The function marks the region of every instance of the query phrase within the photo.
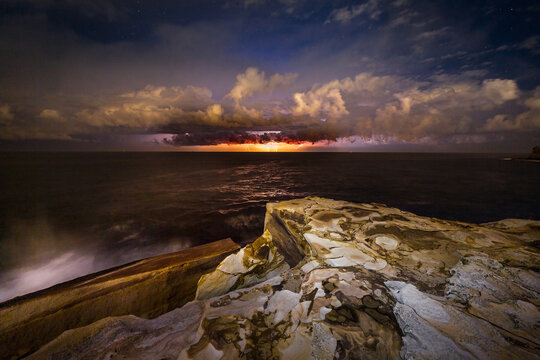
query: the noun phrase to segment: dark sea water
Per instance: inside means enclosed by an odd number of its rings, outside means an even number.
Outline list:
[[[505,155],[436,154],[324,153],[0,153],[0,301],[115,265],[228,237],[240,243],[252,242],[262,231],[265,203],[312,195],[359,202],[374,202],[383,203],[422,215],[473,222],[488,222],[510,217],[540,219],[540,163],[501,160]]]

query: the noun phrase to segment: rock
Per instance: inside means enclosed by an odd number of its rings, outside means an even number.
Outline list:
[[[169,359],[358,359],[472,359],[479,358],[540,359],[540,261],[538,246],[540,222],[514,219],[479,225],[423,217],[378,204],[358,204],[319,198],[304,198],[268,205],[263,236],[237,253],[229,256],[211,273],[201,278],[198,284],[197,299],[156,319],[147,320],[130,316],[107,318],[82,328],[68,331],[33,354],[29,359],[76,358],[86,359],[108,358]]]
[[[90,275],[0,304],[0,358],[18,357],[33,351],[59,335],[66,330],[83,326],[105,317],[131,314],[147,318],[153,318],[183,305],[194,298],[197,284],[200,276],[213,270],[228,255],[238,250],[239,246],[230,239],[226,239],[212,243],[169,254],[153,257],[115,268]]]
[[[540,160],[540,144],[539,146],[535,146],[532,151],[530,155],[529,154],[529,159]]]
[[[394,312],[405,335],[403,339],[404,345],[401,351],[401,356],[406,359],[431,359],[438,358],[443,359],[454,358],[458,359],[491,358],[538,358],[538,353],[531,354],[528,350],[512,345],[504,335],[515,336],[520,332],[509,333],[501,332],[492,319],[481,318],[464,311],[459,307],[443,298],[439,298],[420,292],[415,286],[397,281],[393,281],[385,283],[392,291],[398,303],[394,306]],[[537,315],[537,309],[533,306],[532,316]],[[508,311],[508,307],[504,306],[505,310],[499,310]],[[528,343],[534,345],[534,340]],[[500,312],[494,316],[500,316]],[[535,324],[539,324],[537,318]]]
[[[380,236],[375,238],[375,243],[380,246],[386,250],[395,250],[398,246],[399,243],[398,240],[392,237],[384,236]]]
[[[228,257],[217,267],[215,271],[200,278],[197,289],[196,299],[205,299],[224,294],[230,290],[255,284],[277,275],[289,268],[284,256],[279,252],[277,247],[273,241],[270,233],[266,230],[264,234],[253,243],[248,245],[235,254]]]

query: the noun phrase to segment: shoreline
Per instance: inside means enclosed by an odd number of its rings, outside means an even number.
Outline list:
[[[175,252],[143,259],[64,282],[46,289],[14,298],[0,304],[0,352],[8,357],[13,355],[20,356],[30,353],[67,330],[86,325],[106,317],[131,314],[147,318],[153,318],[182,305],[194,298],[197,282],[202,275],[211,271],[228,255],[239,250],[240,246],[229,238]]]
[[[445,353],[484,358],[540,358],[539,331],[535,324],[540,321],[540,254],[537,243],[540,236],[540,220],[508,219],[478,224],[424,217],[377,203],[357,203],[312,197],[267,204],[263,232],[257,240],[241,248],[229,239],[212,243],[218,255],[204,271],[192,258],[195,248],[185,249],[180,273],[169,270],[176,253],[138,261],[105,273],[101,272],[50,288],[61,298],[71,295],[81,298],[80,287],[96,285],[107,290],[124,309],[125,315],[99,313],[108,309],[107,302],[92,302],[97,292],[90,292],[75,313],[93,312],[95,319],[86,325],[72,326],[61,333],[28,348],[21,339],[45,331],[36,322],[27,321],[24,331],[12,332],[10,340],[1,332],[0,344],[10,344],[11,348],[1,352],[16,357],[29,355],[28,359],[78,358],[85,359],[119,357],[147,359],[166,358],[185,359],[252,358],[344,358],[359,356],[370,358],[434,358]],[[120,297],[115,286],[124,279],[142,280],[146,286],[134,291],[135,297]],[[178,293],[187,273],[191,275],[190,295],[173,304],[170,296]],[[144,314],[125,309],[141,300],[146,307],[160,310]],[[33,319],[54,327],[59,319],[36,314]],[[56,314],[74,307],[64,304]],[[5,309],[0,308],[0,318],[7,319]],[[22,304],[31,302],[32,298],[17,300]],[[21,309],[15,316],[27,316]],[[11,339],[19,339],[19,344],[11,344]],[[41,293],[36,300],[48,298]]]

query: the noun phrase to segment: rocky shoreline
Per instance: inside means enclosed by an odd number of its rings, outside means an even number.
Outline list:
[[[67,330],[87,325],[106,317],[132,314],[144,318],[154,318],[183,305],[194,298],[199,278],[204,274],[211,271],[228,255],[241,248],[229,238],[173,253],[152,257],[63,283],[41,291],[16,298],[0,304],[0,359],[15,359],[35,351]]]
[[[253,243],[228,256],[212,271],[200,276],[193,301],[153,319],[146,319],[130,315],[104,318],[89,325],[66,331],[28,357],[34,359],[379,359],[540,359],[540,221],[510,219],[479,225],[423,217],[379,204],[359,204],[312,197],[268,204],[263,235]]]

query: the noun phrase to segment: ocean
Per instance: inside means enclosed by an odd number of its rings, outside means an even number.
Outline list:
[[[479,223],[509,218],[540,219],[540,163],[503,159],[513,155],[488,154],[356,153],[188,153],[182,152],[160,153],[95,153],[0,153],[0,302],[90,273],[146,257],[178,250],[228,237],[244,245],[261,234],[266,203],[307,196],[319,196],[356,202],[378,202],[426,216]]]

